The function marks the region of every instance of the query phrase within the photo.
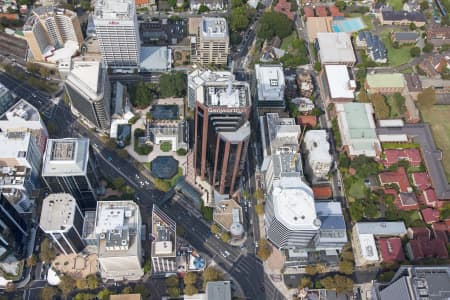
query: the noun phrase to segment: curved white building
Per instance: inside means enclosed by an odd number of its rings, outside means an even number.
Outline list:
[[[333,159],[330,153],[330,145],[327,139],[327,134],[326,130],[310,130],[305,133],[304,139],[304,143],[307,156],[306,172],[312,177],[313,181],[316,179],[322,179],[326,178],[331,167]]]
[[[283,177],[273,182],[273,190],[270,199],[267,201],[265,211],[265,223],[268,239],[276,246],[281,249],[307,248],[314,247],[314,238],[318,233],[320,228],[321,222],[317,217],[313,193],[310,187],[299,177]]]

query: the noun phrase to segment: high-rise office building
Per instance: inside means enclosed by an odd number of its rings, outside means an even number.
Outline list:
[[[112,68],[131,69],[138,68],[140,63],[140,41],[139,30],[136,13],[134,0],[100,0],[96,2],[94,14],[94,21],[96,33],[98,38],[103,57],[108,67]]]
[[[95,165],[94,156],[90,154],[89,139],[85,138],[67,138],[63,139],[49,139],[47,145],[43,160],[42,177],[47,186],[52,193],[68,193],[74,196],[83,210],[95,208],[97,199],[96,192],[99,186],[98,176]]]
[[[206,82],[199,89],[197,93],[195,116],[195,128],[194,163],[199,180],[206,181],[219,195],[232,195],[237,189],[246,158],[248,144],[251,132],[249,118],[251,107],[250,89],[247,82],[231,81],[226,82],[220,81]]]
[[[66,45],[70,44],[70,47],[75,49],[80,46],[83,41],[83,37],[79,21],[76,13],[66,9],[61,9],[50,6],[48,7],[39,7],[33,10],[32,14],[28,20],[24,27],[24,35],[34,59],[38,61],[45,61],[48,57],[52,56],[55,49],[63,48]]]
[[[229,37],[228,26],[225,18],[209,17],[204,17],[200,18],[189,18],[189,32],[191,36],[191,62],[207,65],[212,64],[226,65],[227,63],[229,51]]]
[[[168,273],[173,273],[177,271],[176,254],[176,223],[159,208],[155,205],[153,205],[152,212],[152,232],[154,239],[151,246],[152,268],[152,273],[160,275]]]
[[[72,112],[77,115],[83,118],[90,126],[106,131],[110,129],[111,86],[107,75],[107,71],[102,61],[97,59],[78,59],[73,61],[71,70],[65,82],[65,89],[70,100]]]
[[[261,65],[257,64],[255,67],[256,90],[254,94],[256,98],[256,105],[260,114],[263,114],[267,112],[283,112],[285,108],[285,89],[286,87],[285,78],[282,65]]]
[[[117,281],[130,280],[139,280],[144,275],[142,267],[141,230],[142,222],[139,207],[134,201],[99,201],[97,205],[95,225],[95,233],[98,238],[98,259],[101,276],[104,281],[111,280]]]
[[[37,186],[41,168],[42,155],[35,140],[30,132],[18,131],[12,131],[0,132],[0,190],[6,198],[14,207],[20,213],[29,213],[32,205],[31,198]]]
[[[75,254],[84,249],[85,245],[82,239],[84,218],[83,214],[73,196],[65,193],[49,194],[43,201],[40,222],[40,227],[53,241],[58,247],[61,252],[65,254]]]

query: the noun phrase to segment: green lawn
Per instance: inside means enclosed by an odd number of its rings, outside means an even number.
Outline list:
[[[375,18],[370,15],[364,15],[363,14],[362,19],[366,26],[366,30],[372,30],[374,26],[373,25],[373,19]]]
[[[393,118],[401,118],[402,116],[400,113],[399,108],[395,101],[393,96],[391,95],[386,97],[386,101],[390,108],[390,117]]]
[[[403,8],[403,1],[401,0],[389,0],[386,2],[392,6],[394,10],[402,10]]]
[[[353,183],[348,191],[349,195],[355,198],[356,199],[361,199],[366,197],[366,187],[363,179],[359,179],[354,183]]]
[[[290,35],[283,39],[280,48],[286,51],[287,51],[294,40],[298,39],[298,37],[296,31],[294,30]]]
[[[441,162],[444,168],[448,179],[450,179],[450,117],[450,106],[444,105],[436,105],[429,109],[421,109],[421,113],[424,121],[430,124],[433,136],[435,142],[437,147],[441,150],[443,154],[443,158]]]
[[[397,49],[393,48],[389,37],[389,29],[387,29],[381,32],[381,38],[386,47],[388,54],[388,61],[389,65],[394,66],[396,66],[401,65],[406,63],[411,59],[410,50],[413,46],[402,46],[401,48]]]

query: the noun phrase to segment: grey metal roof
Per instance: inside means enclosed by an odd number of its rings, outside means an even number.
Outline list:
[[[346,230],[345,221],[343,216],[329,215],[327,216],[321,216],[317,217],[321,220],[321,230],[327,230],[331,229],[338,230]]]
[[[380,291],[380,300],[413,300],[409,292],[407,281],[406,277],[402,277],[396,281]]]
[[[400,41],[407,40],[405,41],[415,40],[418,38],[418,34],[415,32],[395,32],[394,35],[394,39],[398,41]]]
[[[398,235],[402,235],[406,234],[406,228],[403,222],[359,222],[354,225],[357,226],[358,232],[360,234],[386,235],[391,235],[393,236]]]

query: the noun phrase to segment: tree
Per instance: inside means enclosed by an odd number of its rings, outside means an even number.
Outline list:
[[[65,275],[61,277],[61,281],[58,286],[61,291],[62,291],[63,295],[67,295],[76,287],[76,283],[74,279],[71,277],[67,275]]]
[[[353,273],[353,268],[354,266],[352,262],[350,261],[341,261],[339,264],[339,272],[349,275]]]
[[[26,266],[29,268],[36,265],[37,261],[37,257],[34,255],[32,255],[26,259]]]
[[[305,272],[309,275],[314,275],[318,273],[317,269],[315,265],[309,265],[305,267]]]
[[[218,225],[214,224],[212,224],[210,228],[211,233],[213,234],[217,234],[221,232],[220,227],[219,229]]]
[[[193,295],[198,293],[198,289],[193,285],[186,285],[184,288],[184,293],[189,296]]]
[[[345,261],[349,261],[353,262],[354,260],[354,255],[352,251],[350,250],[346,251],[343,251],[341,254],[341,258]]]
[[[264,199],[264,194],[262,190],[260,189],[258,189],[253,193],[253,197],[258,201],[260,201]]]
[[[170,287],[170,289],[169,287],[167,291],[169,296],[169,297],[176,298],[174,297],[179,297],[180,295],[180,289],[177,287]]]
[[[356,175],[361,178],[366,178],[370,175],[377,175],[378,173],[378,166],[376,162],[371,158],[367,157],[363,155],[360,155],[351,160],[350,167],[356,170]]]
[[[259,203],[255,205],[255,211],[258,216],[260,216],[264,214],[264,205],[261,203]]]
[[[409,24],[409,28],[411,31],[415,31],[417,28],[416,24],[412,22]]]
[[[147,287],[142,284],[137,284],[134,288],[134,293],[141,294],[143,300],[144,299],[148,299],[149,295],[149,291]]]
[[[99,286],[99,279],[96,275],[92,274],[90,276],[89,274],[86,278],[87,285],[89,289],[97,289]]]
[[[382,119],[386,119],[389,118],[390,113],[390,109],[386,102],[386,100],[384,96],[380,94],[376,94],[372,95],[372,102],[374,106],[374,108],[375,114],[378,120]]]
[[[356,222],[361,220],[364,216],[364,209],[365,211],[363,204],[359,201],[355,201],[350,203],[349,208],[350,218],[351,216],[352,221]]]
[[[329,290],[335,289],[336,287],[336,283],[333,277],[329,276],[320,280],[321,285],[326,289]]]
[[[206,285],[206,283],[212,281],[217,281],[221,279],[222,278],[222,274],[217,269],[212,266],[210,266],[206,268],[203,273],[203,283],[205,287]]]
[[[121,294],[129,294],[133,293],[133,289],[130,287],[126,287],[122,290]]]
[[[81,279],[77,279],[75,283],[76,288],[80,290],[83,290],[87,288],[87,282],[85,278]]]
[[[179,236],[184,236],[185,232],[185,230],[183,226],[177,224],[176,227],[176,234]]]
[[[339,153],[339,157],[338,164],[340,168],[348,168],[350,165],[350,160],[347,155],[344,152],[340,152],[342,153]]]
[[[424,89],[418,96],[418,101],[419,108],[424,109],[428,109],[432,107],[435,103],[436,99],[435,91],[433,87],[431,87]]]
[[[42,262],[51,262],[56,256],[56,255],[55,251],[48,238],[43,238],[45,239],[41,242],[40,249],[39,257]]]
[[[418,47],[413,47],[410,49],[410,53],[411,57],[419,57],[421,54],[421,49]]]
[[[429,43],[430,42],[426,42],[425,45],[422,50],[424,50],[422,51],[426,53],[430,53],[432,52],[434,48],[433,44]]]
[[[340,275],[336,275],[335,274],[334,279],[336,286],[336,291],[339,295],[341,293],[352,292],[354,283],[352,279],[348,277]]]
[[[346,3],[343,1],[341,0],[339,0],[335,2],[335,6],[339,8],[340,11],[343,11],[345,8],[346,7]]]
[[[270,256],[272,252],[272,249],[270,245],[267,240],[263,239],[262,238],[259,242],[259,246],[257,250],[257,256],[263,261],[267,260]]]
[[[309,276],[303,276],[300,280],[298,287],[298,289],[308,288],[312,288],[313,287],[311,279]]]
[[[185,285],[195,285],[198,279],[198,277],[197,273],[193,272],[188,272],[185,276],[183,280]]]
[[[118,177],[113,180],[113,185],[116,190],[120,190],[125,184],[125,180],[123,178],[119,177]]]
[[[175,275],[171,275],[173,276],[169,276],[165,281],[167,286],[170,287],[177,287],[179,283],[179,280],[177,276]]]
[[[187,154],[187,150],[183,148],[181,148],[176,151],[177,155],[181,156],[185,156]]]
[[[53,299],[57,294],[57,289],[53,287],[47,286],[46,286],[41,290],[40,295],[40,299],[45,300],[53,300]]]
[[[316,61],[313,66],[313,67],[316,72],[320,72],[322,69],[321,63],[318,61]]]
[[[429,8],[429,4],[428,1],[424,0],[426,1],[422,1],[420,4],[420,10],[423,11],[427,10]]]
[[[170,7],[175,8],[177,3],[177,1],[175,0],[168,0],[168,3]]]
[[[257,32],[257,37],[264,39],[270,39],[277,36],[282,39],[290,35],[293,29],[293,24],[291,20],[285,15],[281,13],[271,11],[263,13],[260,19],[260,23]]]
[[[232,8],[236,8],[241,6],[245,3],[241,0],[231,0],[231,6]]]
[[[370,99],[364,87],[363,88],[364,84],[362,82],[362,86],[359,92],[358,97],[358,102],[365,103],[369,103],[370,101]]]
[[[239,7],[231,10],[230,17],[230,28],[234,31],[241,31],[247,28],[249,23],[249,20],[245,10],[243,7]]]
[[[143,81],[139,81],[132,86],[130,93],[131,97],[131,101],[134,106],[138,108],[144,108],[148,107],[151,103],[152,99],[152,95],[150,90],[147,85]]]
[[[230,233],[228,232],[224,232],[223,234],[222,232],[221,239],[224,243],[228,243],[230,241],[231,237]]]
[[[198,13],[201,14],[209,11],[209,9],[206,5],[202,4],[201,4],[198,10]]]
[[[106,288],[98,292],[97,297],[101,300],[108,300],[111,294],[111,291],[108,289]]]
[[[159,83],[160,96],[161,98],[178,97],[184,97],[186,94],[186,87],[187,83],[185,74],[181,72],[172,72],[170,73],[165,73],[161,75]]]

